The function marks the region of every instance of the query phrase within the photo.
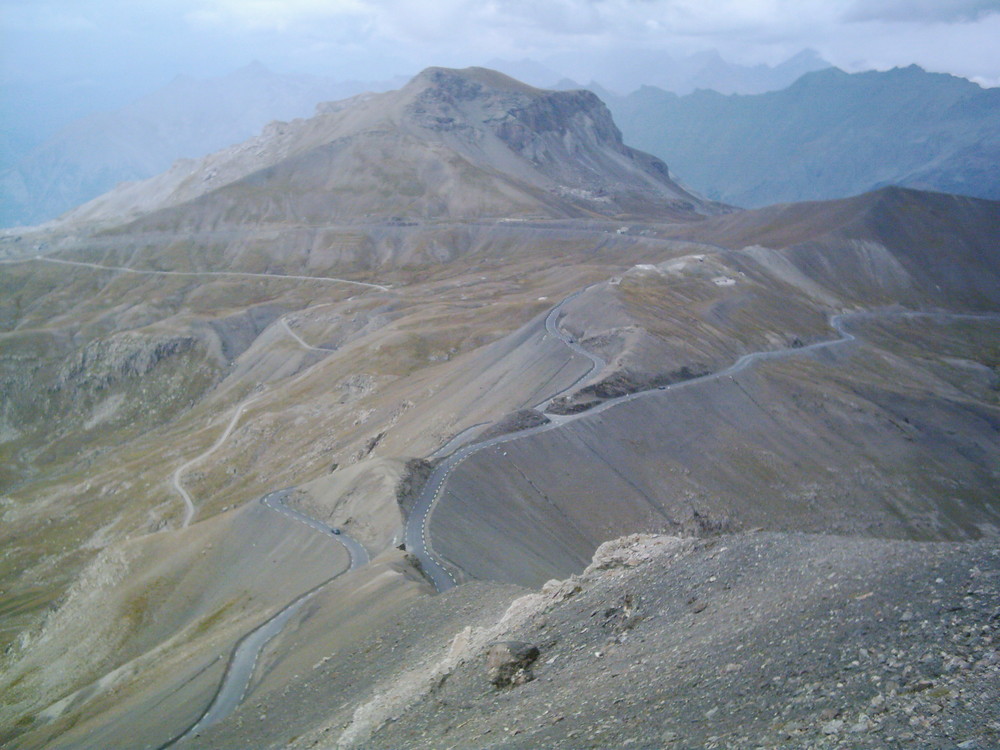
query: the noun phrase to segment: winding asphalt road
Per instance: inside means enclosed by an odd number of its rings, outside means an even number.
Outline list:
[[[246,408],[261,397],[256,396],[249,399],[238,406],[225,430],[213,445],[207,450],[176,469],[172,476],[172,485],[185,503],[185,516],[183,522],[183,527],[189,526],[195,515],[196,509],[191,496],[184,487],[181,481],[183,474],[190,468],[200,462],[219,448],[228,439]],[[299,344],[307,350],[327,352],[334,352],[337,350],[321,347],[316,347],[309,344],[291,329],[284,317],[278,320],[287,333]]]
[[[536,410],[543,411],[550,405],[553,400],[569,392],[581,383],[605,368],[607,363],[604,359],[588,351],[575,342],[571,337],[565,335],[558,327],[558,320],[564,306],[597,284],[593,284],[568,296],[550,310],[546,317],[544,324],[547,334],[560,341],[574,352],[583,356],[592,362],[590,369],[564,388],[532,407]],[[471,439],[479,429],[489,425],[489,422],[480,422],[464,429],[432,453],[428,458],[432,460],[448,456]]]
[[[560,427],[570,422],[595,415],[624,403],[649,396],[660,391],[678,390],[721,378],[733,377],[755,362],[781,358],[844,344],[856,338],[843,328],[844,313],[831,317],[830,324],[841,337],[837,339],[817,342],[806,346],[746,354],[724,370],[672,384],[611,399],[582,412],[566,415],[545,415],[551,419],[548,423],[462,447],[443,460],[432,472],[407,520],[405,531],[406,548],[417,558],[439,593],[457,585],[457,579],[434,552],[428,529],[433,512],[445,489],[450,474],[467,458],[485,449]],[[552,400],[604,367],[604,360],[589,354],[559,329],[557,323],[562,306],[580,294],[583,290],[565,299],[550,312],[546,319],[546,330],[576,352],[587,354],[593,364],[591,370],[566,389],[544,401],[537,408],[547,406]]]
[[[35,261],[89,268],[101,270],[108,270],[126,273],[148,275],[164,275],[186,277],[215,276],[298,280],[309,281],[322,281],[354,285],[386,291],[390,291],[391,287],[384,285],[332,277],[325,277],[242,272],[214,271],[193,271],[189,272],[156,270],[146,270],[59,259],[38,255],[23,260]]]
[[[367,564],[370,560],[368,552],[362,544],[341,529],[335,533],[331,527],[285,505],[291,489],[285,489],[269,493],[259,500],[265,507],[331,538],[345,546],[350,556],[349,568],[333,576],[295,599],[259,626],[242,637],[232,652],[221,683],[212,701],[197,722],[178,736],[160,746],[157,750],[164,750],[227,718],[242,702],[250,685],[259,655],[268,642],[275,637],[302,606],[327,584],[344,573]],[[223,433],[209,449],[176,469],[172,477],[172,484],[184,501],[186,509],[183,526],[187,528],[195,514],[195,506],[181,479],[185,472],[215,451],[228,439],[246,408],[259,398],[258,394],[238,406]],[[291,329],[283,316],[279,321],[286,331],[303,347],[310,350],[331,352],[336,350],[311,346]]]
[[[279,319],[280,324],[291,337],[304,348],[311,351],[334,352],[337,350],[329,348],[313,346],[302,339],[288,324],[286,319],[283,317]]]
[[[801,347],[746,354],[730,366],[720,371],[652,390],[637,392],[607,401],[584,412],[568,415],[549,415],[549,423],[457,448],[437,466],[425,484],[405,527],[406,547],[420,562],[439,593],[458,585],[455,576],[437,557],[430,543],[428,528],[434,509],[444,491],[451,472],[470,456],[484,449],[559,427],[571,421],[600,413],[623,403],[648,396],[659,390],[674,390],[725,377],[731,378],[755,362],[780,358],[848,343],[856,338],[843,327],[845,317],[867,316],[872,312],[834,315],[829,322],[841,337]],[[244,636],[233,651],[222,682],[213,701],[196,723],[182,734],[160,747],[167,748],[224,719],[242,702],[251,681],[259,655],[266,644],[277,635],[292,616],[325,585],[347,571],[343,571],[295,599],[257,628]],[[368,553],[362,545],[344,532],[336,534],[326,525],[286,506],[285,502],[291,490],[271,492],[260,500],[266,507],[343,543],[351,556],[350,571],[368,563]],[[573,352],[589,359],[592,367],[571,384],[534,407],[543,411],[557,398],[606,367],[606,361],[582,347],[560,330],[558,322],[564,306],[587,290],[582,289],[566,297],[547,314],[545,321],[546,332],[559,340]],[[228,272],[192,272],[146,271],[36,256],[33,260],[129,273],[183,276],[227,276],[329,281],[352,284],[388,291],[386,286],[336,278]],[[238,406],[224,432],[211,448],[178,468],[173,474],[173,485],[184,501],[186,508],[184,526],[188,526],[196,513],[193,501],[181,483],[183,473],[220,447],[230,435],[243,412],[257,397]],[[474,425],[450,440],[431,457],[444,455],[482,425]],[[279,321],[291,336],[307,350],[333,351],[310,345],[295,333],[283,318]],[[977,318],[997,316],[953,315],[962,318]],[[908,316],[937,313],[906,313]]]
[[[264,496],[260,501],[268,508],[282,514],[288,518],[303,524],[342,543],[347,549],[351,558],[350,571],[369,563],[370,559],[366,548],[341,529],[336,533],[327,525],[309,516],[287,506],[286,502],[293,489],[290,488],[276,491]]]
[[[549,312],[545,320],[545,329],[548,334],[559,340],[573,352],[590,360],[591,368],[572,383],[560,391],[533,407],[540,411],[545,411],[555,399],[569,392],[585,380],[595,375],[607,366],[607,361],[582,347],[572,337],[565,335],[557,325],[564,306],[598,284],[593,284],[570,295],[564,299]]]
[[[208,450],[177,468],[172,476],[172,485],[185,504],[185,514],[182,527],[189,526],[194,517],[196,510],[192,497],[184,487],[181,480],[183,474],[190,468],[200,462],[220,447],[228,439],[245,409],[261,396],[255,396],[239,405],[224,432]],[[285,316],[279,318],[279,323],[284,329],[299,345],[308,350],[334,353],[336,349],[313,346],[300,337],[288,324]],[[107,269],[111,267],[39,257],[40,260],[66,264]],[[141,273],[177,275],[180,272],[158,271],[135,271],[123,268],[113,268],[113,270]],[[304,277],[269,275],[263,274],[271,278],[319,278],[323,280],[340,282],[344,280],[321,277]],[[347,282],[386,290],[389,288],[358,282]],[[328,306],[334,303],[325,303],[308,309],[312,310]],[[228,275],[223,272],[205,272],[211,275]],[[246,275],[258,276],[262,274],[227,274],[231,275]]]
[[[846,344],[857,338],[845,328],[846,320],[877,317],[924,317],[957,320],[981,320],[1000,321],[1000,315],[992,313],[973,314],[898,310],[882,310],[835,314],[830,319],[830,325],[840,336],[836,339],[820,341],[805,346],[750,353],[742,356],[726,369],[672,384],[611,399],[585,411],[568,415],[547,414],[551,422],[534,427],[465,446],[455,451],[437,466],[428,479],[406,524],[406,546],[418,559],[440,593],[457,585],[457,578],[434,553],[428,529],[433,512],[445,490],[449,475],[466,459],[482,450],[560,427],[572,421],[592,416],[628,402],[647,397],[660,391],[671,391],[692,387],[717,379],[732,378],[753,364],[761,361],[779,359]],[[546,317],[546,330],[561,340],[574,351],[586,354],[593,363],[591,370],[566,389],[544,401],[536,408],[543,409],[554,399],[604,367],[604,361],[586,352],[558,328],[557,323],[561,307],[586,290],[582,290],[564,299]],[[442,447],[433,457],[444,451]],[[454,444],[454,439],[445,445]]]
[[[222,681],[212,701],[197,722],[181,734],[158,748],[162,750],[192,737],[229,716],[242,702],[250,685],[259,656],[266,644],[278,634],[301,607],[330,582],[347,572],[358,568],[370,562],[368,552],[358,541],[342,530],[337,534],[328,526],[308,516],[288,507],[285,503],[292,490],[284,489],[267,494],[259,500],[263,505],[293,521],[301,523],[322,534],[344,545],[350,556],[350,564],[347,569],[338,573],[295,599],[259,626],[242,637],[232,652]]]
[[[450,454],[432,471],[407,519],[404,536],[406,550],[414,555],[438,592],[442,592],[457,585],[457,580],[452,572],[443,564],[433,550],[428,531],[430,518],[436,505],[444,491],[447,480],[453,470],[470,456],[484,449],[513,439],[513,435],[519,438],[555,427],[568,421],[577,415],[558,416],[548,415],[551,422],[509,435],[500,436],[484,441],[463,446]],[[571,337],[563,333],[557,324],[564,306],[592,287],[586,287],[568,296],[550,310],[545,319],[545,332],[561,341],[575,353],[585,356],[591,363],[590,369],[569,385],[534,407],[542,411],[556,398],[569,391],[604,368],[607,364],[603,359],[585,350]],[[482,425],[474,425],[460,433],[432,454],[430,458],[438,458],[459,443],[459,439]]]
[[[3,264],[17,264],[29,262],[41,262],[93,269],[143,275],[159,275],[189,277],[211,276],[224,277],[281,279],[308,281],[319,281],[342,284],[350,284],[385,291],[392,290],[389,286],[333,277],[327,277],[258,273],[218,271],[196,271],[188,272],[157,270],[146,270],[53,258],[41,255],[37,255],[29,258],[0,260]],[[229,438],[243,411],[260,396],[249,399],[238,406],[224,432],[208,450],[185,463],[174,471],[171,480],[173,488],[180,496],[186,507],[182,527],[188,527],[196,514],[196,508],[190,494],[183,485],[182,476],[189,469],[217,450]],[[303,340],[287,323],[283,316],[279,322],[290,336],[305,349],[314,351],[333,352],[334,349],[314,346]],[[324,304],[316,307],[328,306]]]
[[[437,557],[430,543],[428,528],[431,516],[452,471],[470,456],[484,449],[559,427],[571,421],[600,413],[623,403],[646,397],[658,391],[678,390],[716,379],[734,376],[756,362],[781,358],[844,344],[856,339],[844,326],[845,319],[869,317],[877,313],[860,312],[834,315],[829,322],[841,338],[817,342],[806,346],[746,354],[724,370],[655,389],[638,392],[607,401],[584,412],[570,415],[551,415],[552,422],[459,448],[438,465],[427,481],[405,526],[406,548],[417,557],[439,593],[458,585],[455,576]],[[197,723],[177,738],[161,746],[161,750],[190,737],[227,717],[243,700],[250,683],[259,655],[266,644],[278,634],[299,608],[339,573],[293,601],[256,629],[244,636],[233,651],[224,677],[216,696]],[[266,507],[343,543],[351,557],[350,571],[368,563],[368,553],[362,545],[344,532],[336,536],[328,526],[287,506],[285,502],[291,490],[286,488],[264,496],[261,501]],[[603,360],[584,351],[558,328],[557,322],[562,306],[580,294],[582,290],[562,301],[546,317],[546,330],[575,351],[586,354],[592,363],[591,369],[568,387],[546,400],[544,405],[605,367]],[[1000,319],[997,315],[921,313],[907,312],[886,314],[942,316],[964,319]],[[475,425],[459,434],[463,435],[483,425]],[[453,437],[439,452],[456,441]]]

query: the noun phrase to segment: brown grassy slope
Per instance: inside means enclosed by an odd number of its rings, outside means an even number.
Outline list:
[[[50,615],[43,630],[24,647],[21,657],[4,674],[3,689],[7,699],[0,721],[6,729],[18,724],[35,730],[16,740],[12,747],[42,747],[74,726],[89,727],[79,737],[94,731],[93,715],[104,714],[98,725],[117,721],[126,708],[142,707],[146,727],[156,727],[143,741],[154,741],[194,720],[211,695],[212,684],[200,684],[199,695],[180,700],[189,681],[198,679],[207,662],[225,659],[236,640],[293,598],[348,567],[347,552],[318,533],[254,503],[179,531],[134,538],[107,546],[77,580],[61,607]],[[135,747],[136,735],[120,731],[100,744],[105,747]]]

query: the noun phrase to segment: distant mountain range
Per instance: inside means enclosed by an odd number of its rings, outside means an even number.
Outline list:
[[[330,77],[273,73],[260,63],[253,63],[227,76],[203,79],[182,77],[126,107],[85,117],[69,124],[39,145],[26,150],[15,108],[6,114],[10,132],[0,133],[0,165],[0,226],[30,225],[47,221],[115,187],[118,183],[145,179],[166,170],[178,158],[198,158],[258,134],[267,122],[312,116],[317,103],[343,99],[365,91],[383,91],[403,85],[405,78],[382,82],[345,81]],[[592,70],[595,86],[625,93],[647,82],[682,94],[703,86],[724,92],[750,93],[782,88],[806,71],[829,66],[812,51],[805,51],[777,66],[743,66],[725,61],[715,51],[675,59],[662,52],[646,52],[640,68],[608,59]],[[488,66],[535,86],[552,87],[569,76],[589,72],[569,64],[570,60],[557,57],[545,62],[493,60]],[[11,102],[28,94],[3,92]],[[557,88],[583,88],[574,82]]]
[[[584,65],[576,55],[556,55],[541,62],[526,59],[518,61],[494,59],[486,65],[536,86],[552,87],[564,79],[589,81],[599,87],[625,94],[646,85],[654,86],[679,94],[686,94],[699,89],[708,89],[724,93],[754,94],[785,88],[806,73],[832,67],[813,50],[806,49],[776,66],[761,64],[750,66],[726,61],[715,49],[681,57],[674,57],[660,50],[636,50],[626,60],[617,54],[589,58]]]
[[[29,225],[46,221],[115,187],[120,182],[143,179],[164,171],[178,158],[196,158],[256,135],[267,122],[312,115],[318,102],[342,99],[367,90],[384,90],[399,85],[399,81],[382,83],[342,81],[327,77],[273,73],[259,63],[254,63],[226,76],[203,79],[179,76],[171,84],[119,110],[91,115],[68,125],[0,174],[0,226]]]
[[[966,79],[931,73],[914,66],[882,72],[846,73],[834,68],[807,74],[783,91],[743,96],[700,91],[682,97],[650,86],[621,98],[600,90],[629,144],[663,158],[686,185],[710,198],[747,208],[782,202],[841,198],[892,184],[993,199],[1000,197],[1000,89],[984,89]]]
[[[710,52],[679,59],[639,51],[629,70],[641,69],[649,84],[624,97],[613,92],[634,82],[620,65],[608,60],[599,78],[587,87],[607,103],[626,143],[661,158],[681,182],[711,199],[749,208],[780,202],[846,197],[891,184],[1000,199],[1000,185],[995,168],[1000,159],[1000,90],[984,89],[964,79],[926,72],[914,66],[891,71],[848,74],[826,65],[814,52],[804,52],[776,67],[735,65]],[[47,221],[114,188],[120,183],[145,179],[165,171],[179,158],[198,158],[256,135],[269,122],[313,115],[317,103],[344,99],[364,91],[383,91],[401,82],[345,82],[323,77],[276,74],[257,63],[224,77],[201,80],[183,78],[121,110],[90,116],[67,127],[8,169],[0,172],[0,226],[30,225]],[[577,90],[581,85],[561,75],[558,56],[546,61],[492,61],[499,69],[531,84]]]

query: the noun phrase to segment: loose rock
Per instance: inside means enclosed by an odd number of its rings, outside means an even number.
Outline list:
[[[496,687],[501,688],[523,684],[535,678],[530,668],[538,657],[540,652],[536,646],[528,643],[517,641],[506,641],[492,645],[487,655],[487,671],[490,682]]]

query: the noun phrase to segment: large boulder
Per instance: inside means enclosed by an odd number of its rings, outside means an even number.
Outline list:
[[[526,683],[534,678],[530,667],[539,656],[539,649],[531,644],[518,641],[505,641],[496,643],[491,646],[487,655],[487,669],[489,680],[495,687],[502,688]]]

